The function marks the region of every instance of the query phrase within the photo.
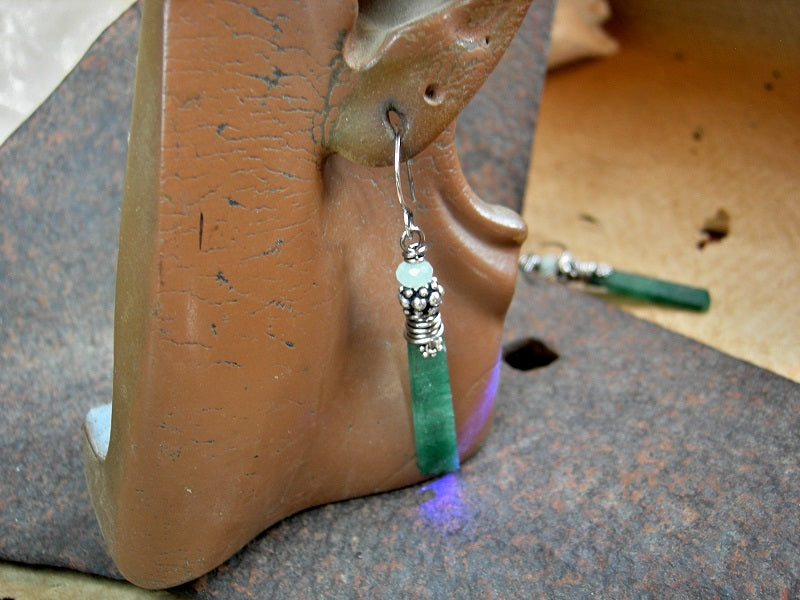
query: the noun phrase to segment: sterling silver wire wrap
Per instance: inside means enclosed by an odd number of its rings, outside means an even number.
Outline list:
[[[435,277],[425,284],[417,288],[400,285],[399,292],[399,301],[406,318],[405,338],[410,343],[419,347],[423,357],[434,356],[444,349],[444,326],[440,313],[444,289]],[[402,127],[392,127],[395,134],[394,153],[394,172],[398,201],[403,211],[404,223],[404,230],[400,240],[404,261],[410,264],[418,264],[423,262],[427,248],[425,244],[425,236],[421,229],[414,223],[413,214],[404,199],[400,174],[401,152],[401,142],[404,133]],[[410,161],[406,161],[406,170],[411,199],[416,205],[416,200]]]

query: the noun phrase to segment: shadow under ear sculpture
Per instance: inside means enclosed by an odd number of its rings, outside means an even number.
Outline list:
[[[394,270],[401,259],[402,212],[397,201],[392,167],[394,131],[387,114],[395,111],[403,121],[403,159],[412,158],[418,205],[410,207],[429,240],[427,256],[447,290],[444,318],[459,456],[472,455],[488,433],[499,368],[501,329],[514,288],[518,249],[527,231],[517,214],[482,203],[470,190],[460,171],[453,139],[455,118],[494,67],[524,16],[530,0],[314,1],[287,3],[178,0],[145,0],[121,225],[116,296],[113,404],[91,410],[84,426],[84,462],[94,507],[111,555],[124,577],[145,588],[166,588],[190,580],[219,565],[260,532],[286,516],[315,505],[406,486],[425,479],[416,462],[403,314],[398,304]]]

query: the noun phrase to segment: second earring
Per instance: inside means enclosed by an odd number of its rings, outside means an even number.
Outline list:
[[[425,475],[443,474],[459,469],[459,460],[452,397],[444,336],[444,327],[440,312],[445,291],[434,275],[432,266],[425,258],[426,249],[424,233],[414,222],[413,214],[404,200],[401,173],[401,145],[404,132],[401,126],[394,127],[394,173],[398,199],[403,212],[404,228],[400,241],[403,258],[396,271],[399,287],[399,301],[406,318],[405,336],[407,343],[409,378],[415,442],[418,468]],[[407,179],[412,203],[416,201],[410,162],[406,162]]]

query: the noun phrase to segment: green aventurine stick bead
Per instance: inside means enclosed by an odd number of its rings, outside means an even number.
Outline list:
[[[444,474],[457,470],[459,465],[451,390],[446,353],[444,349],[432,356],[424,357],[416,344],[407,343],[413,420],[418,467],[423,474],[430,475]]]
[[[707,290],[675,283],[617,270],[613,270],[609,275],[601,277],[595,276],[591,279],[592,283],[604,287],[613,292],[663,304],[700,311],[706,311],[710,305],[710,297]]]

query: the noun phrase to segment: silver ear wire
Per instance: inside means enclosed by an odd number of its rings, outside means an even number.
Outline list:
[[[401,237],[400,245],[403,251],[403,255],[406,260],[411,262],[423,260],[426,249],[424,232],[414,223],[412,211],[405,200],[402,187],[401,166],[401,151],[402,139],[405,132],[403,128],[403,122],[401,119],[399,125],[390,124],[395,135],[394,144],[394,171],[396,190],[399,203],[403,211],[404,231]],[[406,163],[406,176],[412,203],[416,204],[416,199],[412,171],[409,159]]]

